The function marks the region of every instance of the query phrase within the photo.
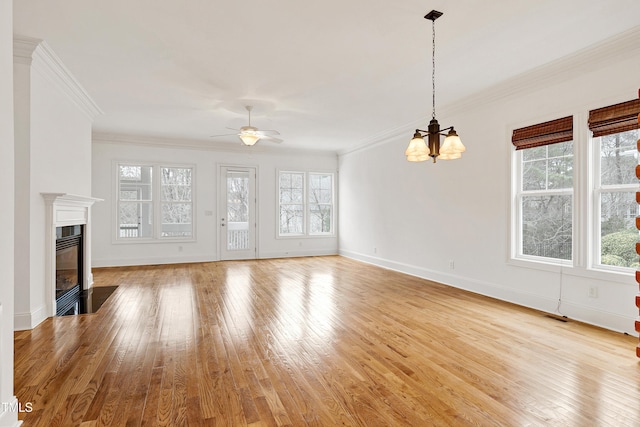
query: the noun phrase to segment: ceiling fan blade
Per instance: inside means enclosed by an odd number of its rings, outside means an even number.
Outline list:
[[[209,136],[210,138],[219,137],[233,136],[237,136],[238,134],[236,133],[232,133],[234,134],[225,134],[213,135]]]
[[[280,133],[276,130],[259,130],[255,132],[263,135],[280,135]]]
[[[260,140],[265,140],[270,142],[279,144],[283,142],[283,140],[279,138],[271,137],[273,136],[264,135],[260,137]]]
[[[241,131],[240,130],[240,129],[228,127],[226,127],[226,129],[233,130],[237,132]]]

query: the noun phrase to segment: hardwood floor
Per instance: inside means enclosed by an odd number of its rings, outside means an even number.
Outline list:
[[[637,339],[575,322],[560,322],[534,311],[339,257],[304,258],[102,269],[93,270],[96,284],[120,286],[96,314],[51,318],[33,330],[15,333],[15,388],[20,403],[32,403],[33,412],[20,414],[25,426],[178,425],[275,426],[437,426],[441,425],[520,426],[640,426],[640,367],[634,353]]]

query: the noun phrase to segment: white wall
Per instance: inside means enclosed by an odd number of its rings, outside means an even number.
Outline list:
[[[8,230],[12,229],[14,224],[13,198],[14,192],[14,149],[13,100],[13,58],[12,1],[0,1],[0,77],[0,134],[0,191],[5,198],[0,214],[0,223]],[[6,233],[0,241],[0,422],[0,426],[10,426],[17,425],[17,412],[5,411],[4,404],[16,404],[13,389],[13,368],[14,364],[13,351],[14,276],[13,253],[13,235]]]
[[[340,254],[549,312],[555,312],[562,291],[561,313],[570,317],[620,331],[634,333],[634,322],[638,312],[633,303],[637,288],[633,275],[596,272],[583,266],[562,268],[509,262],[510,161],[513,148],[510,142],[510,131],[514,128],[574,114],[581,130],[576,144],[587,144],[586,122],[588,110],[635,98],[638,94],[640,65],[639,31],[635,30],[615,40],[505,83],[486,92],[473,96],[459,104],[439,109],[438,118],[443,127],[454,125],[468,149],[461,160],[417,163],[407,162],[403,154],[413,130],[372,146],[341,155],[339,161],[340,174]],[[599,287],[599,298],[588,298],[589,286]],[[426,121],[415,125],[426,126]]]
[[[17,37],[14,55],[14,81],[16,150],[15,162],[16,218],[15,229],[15,329],[31,329],[46,318],[45,283],[45,204],[41,192],[56,192],[90,196],[91,188],[91,143],[92,109],[96,109],[80,88],[72,93],[69,88],[79,88],[71,76],[48,46],[40,40]]]
[[[258,166],[258,258],[337,254],[337,237],[276,238],[277,228],[277,170],[314,171],[337,171],[337,156],[319,153],[299,154],[257,145],[253,147],[234,147],[223,149],[210,143],[193,141],[173,141],[106,135],[95,135],[93,145],[93,196],[106,200],[95,205],[92,210],[93,226],[92,246],[93,266],[107,266],[212,261],[219,260],[217,237],[218,171],[219,165]],[[134,244],[114,242],[115,231],[115,165],[117,161],[151,162],[159,164],[180,164],[195,165],[196,207],[196,239],[192,242],[165,242]],[[215,214],[207,217],[204,211],[211,211]]]

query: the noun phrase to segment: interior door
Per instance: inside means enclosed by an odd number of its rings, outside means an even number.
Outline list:
[[[222,166],[220,180],[221,186],[221,208],[219,214],[220,260],[256,259],[256,245],[257,222],[256,217],[256,169],[252,167],[238,167]]]

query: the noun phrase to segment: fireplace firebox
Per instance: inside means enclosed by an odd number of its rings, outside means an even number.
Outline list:
[[[83,272],[83,225],[74,225],[70,226],[56,227],[56,284],[55,289],[56,295],[56,315],[61,316],[78,314],[84,311],[82,294]]]

